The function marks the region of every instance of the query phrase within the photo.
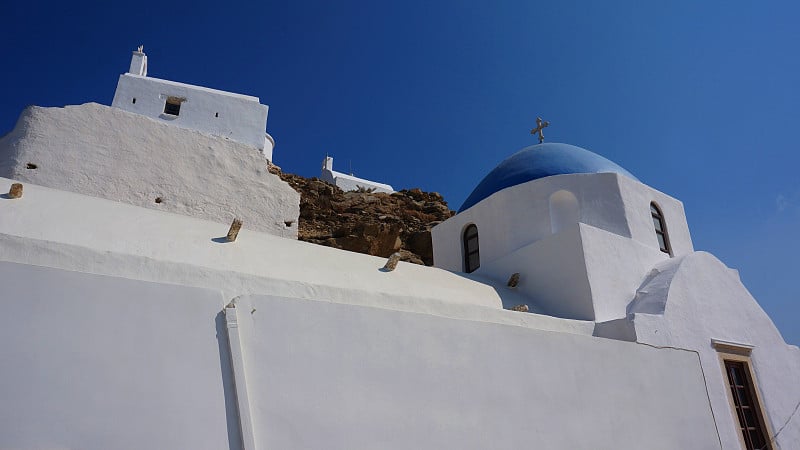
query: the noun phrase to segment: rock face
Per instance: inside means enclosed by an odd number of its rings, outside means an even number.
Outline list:
[[[102,105],[89,103],[61,108],[28,107],[23,111],[14,130],[0,138],[0,176],[43,186],[219,222],[223,234],[234,217],[242,220],[245,228],[289,238],[297,237],[298,193],[275,175],[268,172],[265,159],[256,148],[240,143],[163,123],[147,117]]]
[[[273,166],[271,170],[278,174],[301,194],[298,239],[304,241],[376,256],[387,257],[400,251],[402,260],[419,264],[433,265],[433,257],[430,227],[454,215],[440,194],[423,192],[419,189],[403,190],[392,194],[372,192],[345,192],[337,187],[315,178],[308,179],[300,176],[281,172]]]

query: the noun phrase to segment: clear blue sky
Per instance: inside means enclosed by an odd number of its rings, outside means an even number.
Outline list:
[[[536,141],[528,134],[538,114],[551,122],[546,139],[586,147],[622,165],[644,182],[683,201],[697,250],[708,250],[741,273],[742,279],[791,343],[800,344],[800,233],[800,154],[795,136],[800,117],[800,2],[704,1],[583,1],[448,1],[356,2],[346,1],[257,1],[244,6],[217,2],[5,2],[0,20],[3,51],[0,66],[0,134],[9,131],[25,105],[58,106],[91,102],[110,104],[119,74],[127,70],[131,50],[144,43],[152,76],[257,96],[270,107],[268,130],[278,141],[273,158],[284,170],[307,176],[317,176],[325,152],[335,156],[336,168],[347,170],[350,160],[356,175],[404,187],[440,192],[456,210],[480,179],[503,158]]]

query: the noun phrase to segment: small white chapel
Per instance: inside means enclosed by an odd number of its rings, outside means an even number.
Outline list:
[[[229,449],[800,449],[800,348],[788,344],[734,271],[710,253],[695,251],[682,202],[656,190],[619,165],[587,149],[543,141],[512,154],[486,175],[453,217],[432,228],[434,268],[395,261],[297,241],[300,195],[269,170],[277,142],[266,132],[268,107],[255,97],[150,77],[142,47],[132,53],[130,69],[121,75],[110,106],[93,103],[60,107],[27,107],[0,143],[0,300],[8,313],[0,318],[0,449],[131,449],[154,448]],[[332,184],[392,192],[392,186],[334,172],[331,157],[322,164]]]

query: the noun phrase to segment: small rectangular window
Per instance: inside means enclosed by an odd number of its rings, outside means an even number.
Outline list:
[[[170,97],[165,101],[164,113],[171,115],[178,116],[180,112],[181,104],[182,100],[174,97]]]
[[[758,403],[754,393],[754,386],[749,377],[747,363],[740,361],[724,360],[725,367],[732,399],[740,430],[747,449],[765,449],[770,448],[766,440]]]
[[[745,449],[772,449],[770,426],[761,405],[755,373],[752,369],[750,355],[754,346],[734,342],[712,339],[712,345],[719,353],[725,382],[734,420],[738,424],[740,438]]]

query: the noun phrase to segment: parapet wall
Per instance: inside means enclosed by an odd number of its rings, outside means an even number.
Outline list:
[[[169,125],[147,117],[94,103],[58,108],[28,107],[21,115],[14,130],[0,139],[0,176],[44,186],[229,224],[234,217],[240,218],[247,228],[289,238],[296,238],[299,213],[299,194],[277,176],[268,172],[264,158],[256,148],[226,139]]]
[[[7,361],[0,390],[0,448],[189,448],[196,449],[243,448],[520,449],[720,449],[696,353],[513,326],[312,300],[254,295],[236,298],[235,308],[223,308],[231,301],[217,290],[94,275],[30,265],[0,262],[0,283],[14,303],[13,314],[0,315],[0,360]]]

